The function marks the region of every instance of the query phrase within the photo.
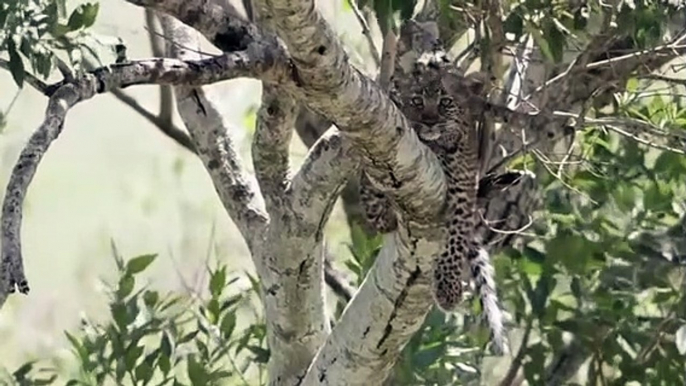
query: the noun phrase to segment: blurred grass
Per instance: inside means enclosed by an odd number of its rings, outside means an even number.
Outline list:
[[[184,285],[192,284],[205,275],[205,262],[208,252],[231,269],[254,271],[244,243],[217,197],[211,182],[199,160],[162,135],[144,119],[110,95],[101,95],[79,105],[69,113],[64,130],[45,156],[30,187],[25,208],[22,237],[25,266],[31,289],[29,296],[12,296],[0,313],[0,364],[11,370],[26,360],[53,357],[60,350],[69,347],[63,331],[76,328],[81,312],[97,318],[108,312],[99,279],[112,279],[114,270],[111,248],[112,241],[125,259],[141,254],[157,252],[160,256],[146,277],[156,289],[184,291]],[[24,143],[41,122],[47,99],[33,89],[25,88],[21,92],[8,116],[8,125],[0,135],[0,182],[3,196],[10,172]],[[102,1],[100,5],[100,16],[93,30],[99,34],[119,36],[127,43],[129,59],[151,57],[142,10],[121,1]],[[250,107],[259,102],[259,81],[240,79],[207,87],[209,92],[221,98],[227,121],[238,128],[244,164],[251,169],[249,135],[245,117]],[[324,5],[325,14],[347,41],[354,37],[359,48],[359,26],[349,12],[341,13],[342,2]],[[344,244],[350,238],[339,203],[327,228],[328,245],[338,254],[348,254]],[[125,90],[153,112],[158,108],[158,87],[142,86]],[[0,70],[0,108],[4,111],[15,96],[16,88],[8,72]],[[296,137],[291,150],[294,168],[302,162],[307,150]],[[353,62],[361,56],[355,52]],[[177,116],[176,125],[183,126]]]

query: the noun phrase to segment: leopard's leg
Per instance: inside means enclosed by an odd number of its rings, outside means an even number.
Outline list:
[[[433,289],[432,293],[436,304],[439,308],[445,312],[451,312],[455,311],[462,301],[464,292],[463,281],[465,265],[464,266],[467,249],[467,245],[466,241],[460,233],[454,233],[454,229],[449,229],[448,242],[444,249],[434,262],[433,271]]]
[[[381,233],[389,233],[397,229],[397,218],[393,208],[389,197],[377,190],[363,171],[360,178],[360,203],[364,211],[366,220],[369,226],[375,231]]]

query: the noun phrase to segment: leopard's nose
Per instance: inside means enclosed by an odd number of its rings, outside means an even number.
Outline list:
[[[435,114],[422,114],[422,122],[426,124],[427,125],[431,126],[436,123],[438,122],[438,116]]]

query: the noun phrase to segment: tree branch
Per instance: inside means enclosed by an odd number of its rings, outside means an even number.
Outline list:
[[[320,281],[311,282],[312,273],[322,272],[322,255],[321,234],[312,228],[304,228],[284,223],[298,217],[271,218],[266,237],[270,240],[294,240],[299,244],[289,243],[288,256],[270,246],[252,251],[264,286],[266,312],[269,320],[270,345],[275,355],[270,361],[269,371],[272,383],[292,384],[305,374],[311,355],[319,351],[302,384],[319,384],[320,371],[340,372],[346,376],[331,379],[346,379],[349,384],[385,379],[398,354],[413,332],[421,326],[421,321],[431,306],[428,278],[430,259],[418,257],[436,255],[441,244],[436,232],[428,232],[425,227],[433,224],[444,197],[443,173],[436,158],[408,127],[404,117],[374,82],[350,66],[342,48],[310,0],[296,4],[256,3],[254,9],[266,10],[280,35],[286,42],[295,68],[294,87],[286,82],[279,84],[301,98],[316,112],[330,118],[341,130],[343,140],[351,140],[351,148],[362,153],[363,161],[371,166],[370,174],[396,198],[409,222],[424,226],[392,237],[386,244],[370,276],[348,307],[336,329],[322,347],[322,339],[328,335],[327,327],[315,324],[327,318],[316,319],[321,303]],[[170,0],[163,3],[148,1],[130,0],[137,4],[157,7],[200,31],[220,48],[227,51],[259,41],[276,39],[237,18],[228,17],[204,2]],[[341,356],[340,336],[345,336],[348,348],[354,346],[365,354],[361,357]],[[370,328],[366,334],[353,333],[361,315],[366,315],[362,322]],[[356,373],[368,373],[369,377],[350,376]],[[315,235],[314,240],[305,237],[305,231]],[[309,335],[300,335],[304,328],[311,329]],[[325,223],[328,213],[320,221]],[[297,272],[309,272],[301,276]]]
[[[68,110],[80,101],[90,98],[96,94],[98,86],[97,77],[90,76],[76,84],[68,84],[61,87],[50,98],[43,123],[30,138],[28,144],[22,151],[18,161],[13,168],[5,195],[2,210],[2,260],[0,282],[0,307],[3,305],[9,293],[15,292],[15,285],[24,295],[29,292],[28,282],[24,274],[20,237],[23,203],[29,185],[40,161],[51,143],[61,132]]]
[[[356,288],[352,287],[342,273],[333,266],[333,256],[327,255],[325,256],[324,267],[325,280],[327,284],[336,295],[340,297],[344,304],[348,304],[356,292]]]
[[[172,125],[173,111],[174,106],[173,103],[174,97],[171,86],[166,85],[161,85],[159,89],[160,91],[160,104],[158,117],[160,121],[167,123],[163,126],[157,126],[161,128],[163,127],[169,127]],[[164,57],[164,42],[157,33],[156,17],[153,11],[146,9],[145,12],[145,19],[152,52],[154,57]],[[169,135],[167,131],[162,131],[166,134]]]
[[[362,154],[365,162],[374,166],[367,173],[389,191],[413,220],[429,222],[436,214],[436,208],[429,208],[428,202],[439,203],[443,200],[445,188],[441,169],[435,157],[426,146],[422,145],[413,131],[409,130],[405,118],[377,85],[349,64],[345,53],[330,27],[319,13],[311,0],[290,1],[278,0],[259,1],[270,14],[277,32],[287,45],[297,70],[300,90],[313,110],[331,119]]]
[[[29,289],[23,270],[21,251],[20,234],[23,202],[29,185],[40,161],[50,145],[60,133],[68,110],[79,102],[92,98],[96,94],[108,92],[114,89],[139,84],[204,84],[241,76],[265,76],[274,75],[277,80],[289,71],[278,71],[279,64],[283,64],[283,57],[275,56],[261,45],[247,50],[196,61],[184,61],[169,59],[152,59],[118,64],[96,70],[86,74],[81,78],[70,81],[66,80],[47,87],[45,92],[50,96],[44,121],[32,136],[28,143],[21,153],[10,177],[5,196],[2,209],[2,271],[0,279],[0,307],[4,304],[8,293],[13,292],[16,285],[22,293],[27,293]],[[235,187],[234,194],[238,201],[248,202],[251,197],[234,178],[226,184]],[[244,225],[253,220],[263,221],[263,216],[258,208],[249,208],[242,212]],[[250,232],[246,225],[243,230],[246,234]]]
[[[304,222],[308,223],[312,226],[317,225],[317,231],[322,233],[324,224],[319,224],[324,215],[335,202],[343,186],[359,165],[348,142],[344,141],[337,129],[333,128],[328,131],[311,147],[303,164],[299,170],[293,177],[287,192],[292,210],[300,214]]]
[[[44,82],[26,71],[24,77],[24,82],[28,84],[32,87],[45,95],[50,86]],[[0,68],[10,71],[9,61],[0,58]]]
[[[282,199],[286,184],[288,180],[289,162],[289,147],[291,140],[297,112],[297,105],[294,99],[287,94],[279,87],[274,85],[264,84],[262,88],[262,103],[257,114],[257,123],[252,148],[253,165],[269,211],[274,206],[278,207],[283,204]]]
[[[207,98],[203,90],[196,87],[181,85],[174,88],[179,113],[191,136],[200,158],[211,177],[217,191],[228,213],[241,232],[249,247],[258,242],[255,235],[267,222],[261,197],[258,193],[253,179],[249,178],[245,172],[240,158],[235,149],[233,135],[227,126],[215,102]],[[198,47],[199,43],[175,20],[163,15],[160,19],[165,35],[170,37],[166,49],[172,56],[188,61],[203,60],[197,51],[185,47]]]
[[[419,328],[432,305],[430,291],[430,277],[426,274],[431,268],[431,260],[422,257],[436,255],[442,241],[429,234],[409,234],[400,232],[384,235],[384,244],[372,268],[361,287],[348,305],[333,331],[328,337],[300,385],[381,385],[390,372],[400,352],[410,338]]]
[[[197,153],[190,137],[183,131],[174,125],[172,121],[165,118],[165,114],[156,115],[151,112],[142,106],[132,97],[123,91],[115,88],[112,93],[117,99],[132,109],[145,118],[159,129],[165,135],[187,150],[193,153]]]
[[[298,105],[295,99],[287,93],[285,89],[277,85],[262,83],[262,102],[257,114],[257,121],[256,130],[252,146],[253,165],[267,206],[267,210],[271,212],[280,210],[284,200],[283,196],[288,179],[289,165],[289,148],[298,111]],[[263,16],[264,12],[261,8],[252,6],[252,16],[256,21],[261,21],[265,30],[271,31],[270,23]]]

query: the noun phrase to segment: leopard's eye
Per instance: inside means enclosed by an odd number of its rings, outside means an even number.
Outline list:
[[[423,107],[423,98],[422,98],[418,96],[414,96],[416,97],[412,97],[411,102],[415,107],[419,108]]]
[[[447,107],[451,106],[453,102],[452,98],[446,97],[442,97],[439,102],[441,106],[446,107]]]

